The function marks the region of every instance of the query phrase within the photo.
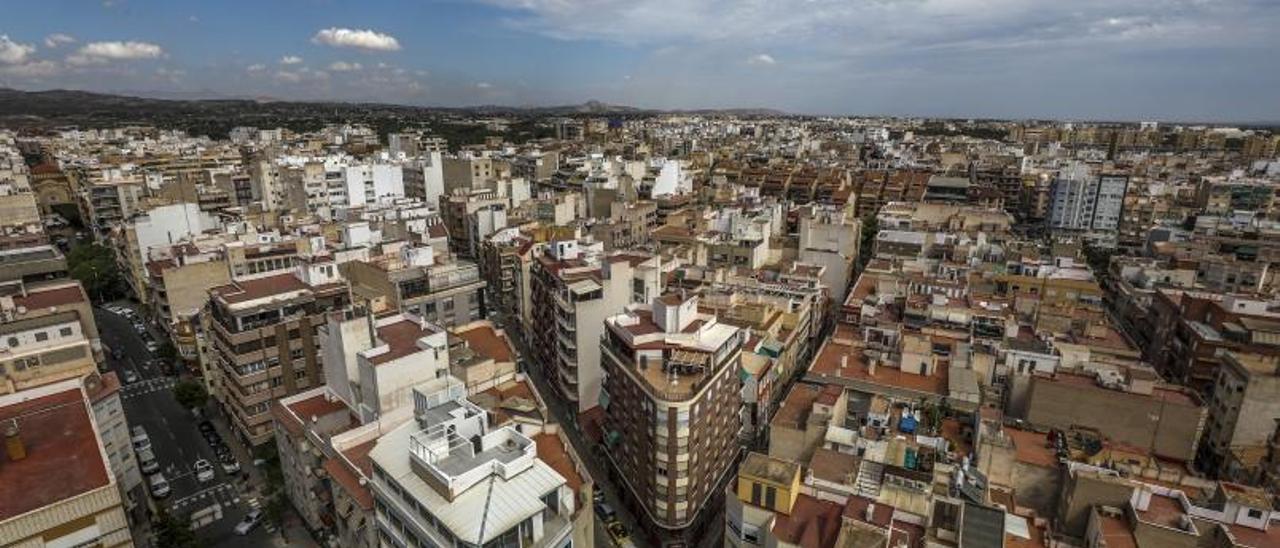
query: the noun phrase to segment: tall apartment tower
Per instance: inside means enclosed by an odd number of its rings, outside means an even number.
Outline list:
[[[1049,225],[1051,229],[1103,232],[1115,232],[1119,227],[1129,176],[1122,174],[1103,174],[1095,176],[1085,164],[1075,163],[1064,168],[1053,183],[1050,195]]]
[[[610,465],[646,519],[654,536],[663,539],[695,537],[704,532],[706,515],[699,517],[704,508],[718,504],[713,495],[723,492],[723,482],[730,472],[739,448],[737,441],[742,425],[741,381],[738,376],[740,354],[747,332],[698,311],[698,297],[671,293],[656,298],[651,305],[638,304],[605,320],[606,332],[599,344],[605,377],[605,444]]]

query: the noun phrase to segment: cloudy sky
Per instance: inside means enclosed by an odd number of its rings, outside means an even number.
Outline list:
[[[799,113],[1250,121],[1280,119],[1280,0],[477,0],[216,0],[43,0],[39,2],[7,2],[0,20],[0,85],[25,89],[71,88],[97,91],[379,101],[431,105],[547,105],[594,100],[656,108],[769,107]]]

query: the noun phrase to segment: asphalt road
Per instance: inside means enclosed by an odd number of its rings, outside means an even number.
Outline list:
[[[177,379],[164,374],[137,331],[126,317],[95,307],[95,317],[102,340],[111,349],[121,351],[121,360],[108,356],[108,366],[119,374],[123,384],[126,371],[131,371],[139,377],[135,382],[124,384],[121,390],[121,399],[129,426],[142,425],[152,440],[152,449],[173,492],[164,499],[151,499],[145,487],[139,496],[154,505],[162,505],[173,514],[220,513],[222,517],[198,528],[195,533],[209,546],[272,546],[271,535],[260,527],[247,537],[236,536],[233,531],[236,524],[250,509],[250,497],[245,494],[246,483],[236,473],[233,478],[222,471],[214,454],[198,429],[199,419],[189,410],[182,408],[173,397],[172,388]],[[194,461],[204,458],[215,466],[215,479],[201,484],[193,473]],[[135,542],[146,546],[146,540],[135,531]],[[232,439],[225,430],[221,434],[226,441]],[[242,460],[242,467],[252,466]]]

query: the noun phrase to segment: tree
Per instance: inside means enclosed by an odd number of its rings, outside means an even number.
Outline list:
[[[174,396],[178,403],[184,407],[189,409],[196,408],[203,408],[208,400],[208,394],[202,383],[192,380],[187,380],[178,383],[174,386],[173,391]]]
[[[71,277],[81,282],[91,297],[99,302],[112,300],[122,295],[124,285],[112,250],[96,243],[77,245],[67,256],[68,268]]]
[[[182,548],[197,548],[202,545],[192,530],[189,517],[170,514],[161,504],[158,511],[153,520],[153,531],[155,535],[156,545],[160,546]]]
[[[879,224],[878,220],[874,214],[865,216],[862,220],[860,235],[861,239],[859,249],[859,269],[868,263],[873,254],[873,249],[876,236],[879,230]]]
[[[179,359],[178,350],[171,341],[167,339],[163,339],[159,344],[156,354],[159,359],[168,366],[172,366]]]

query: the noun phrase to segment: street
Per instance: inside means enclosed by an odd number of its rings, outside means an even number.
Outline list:
[[[207,524],[197,522],[196,534],[206,546],[273,546],[273,535],[261,526],[243,538],[234,534],[234,526],[250,509],[252,495],[249,491],[252,487],[241,473],[227,475],[218,465],[218,459],[198,429],[199,418],[176,402],[172,390],[178,379],[164,374],[131,321],[119,314],[95,307],[95,317],[103,343],[115,353],[120,352],[119,360],[109,354],[107,364],[123,380],[128,372],[136,376],[136,381],[122,385],[120,397],[130,427],[142,425],[147,431],[161,472],[171,485],[172,493],[162,499],[152,499],[147,491],[145,476],[141,491],[133,496],[149,510],[134,513],[135,523],[147,523],[155,505],[163,505],[171,514],[192,516]],[[244,471],[252,467],[247,454],[235,447],[236,441],[216,419],[214,424],[236,453]],[[199,458],[214,464],[214,479],[203,483],[197,480],[193,468]],[[143,546],[151,545],[147,527],[134,527],[135,542]]]

